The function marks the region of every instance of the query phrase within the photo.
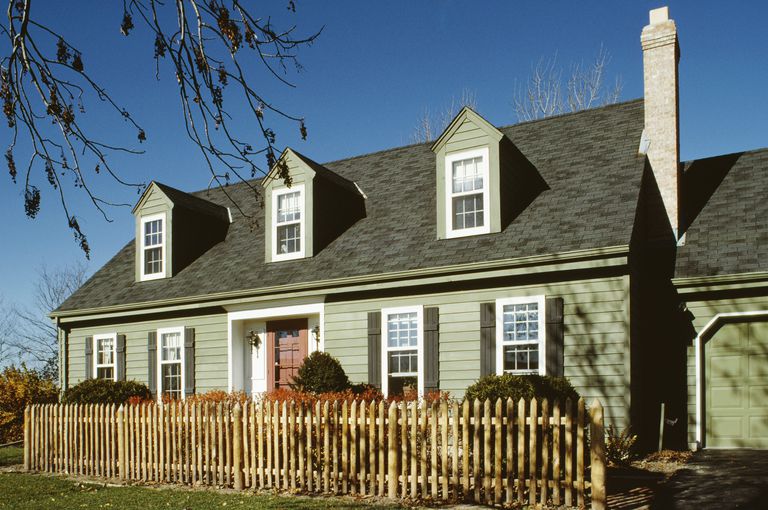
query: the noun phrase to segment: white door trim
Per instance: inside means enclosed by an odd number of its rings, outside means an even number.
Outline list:
[[[227,365],[228,381],[227,387],[229,392],[233,391],[234,381],[234,369],[235,365],[234,358],[234,345],[235,341],[233,333],[233,323],[237,321],[276,319],[274,320],[298,317],[306,317],[314,315],[319,316],[319,334],[320,340],[315,342],[317,346],[317,350],[324,351],[324,342],[325,338],[324,331],[324,303],[313,303],[307,304],[246,310],[230,312],[227,314],[228,334],[228,361]],[[308,352],[312,352],[312,350],[308,345]],[[311,341],[312,337],[307,339]]]
[[[694,339],[696,380],[696,441],[699,448],[703,446],[703,437],[702,404],[704,396],[703,379],[703,343],[708,338],[710,331],[715,329],[720,323],[737,322],[741,319],[752,318],[768,317],[768,310],[757,310],[755,311],[718,313],[703,327]]]

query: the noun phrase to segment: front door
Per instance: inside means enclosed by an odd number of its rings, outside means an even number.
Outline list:
[[[268,334],[267,383],[268,390],[283,388],[289,388],[308,351],[308,342],[307,319],[292,319],[287,320],[268,322],[267,327]]]

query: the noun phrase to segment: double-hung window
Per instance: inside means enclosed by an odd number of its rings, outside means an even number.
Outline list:
[[[147,280],[161,278],[165,278],[165,245],[166,235],[165,214],[143,217],[141,221],[141,280]]]
[[[496,304],[497,370],[499,374],[507,373],[518,374],[536,374],[545,375],[545,332],[544,311],[545,299],[543,295],[530,297],[499,299]]]
[[[382,310],[383,335],[382,344],[382,390],[385,395],[401,395],[406,388],[417,390],[420,396],[423,392],[423,307],[413,307],[386,309]]]
[[[115,380],[116,375],[115,370],[115,366],[116,334],[109,334],[105,335],[97,335],[93,337],[93,350],[95,354],[94,359],[94,372],[96,379],[102,379]]]
[[[166,398],[173,400],[183,398],[184,392],[184,375],[183,370],[184,358],[184,328],[170,328],[158,330],[158,370],[159,394]]]
[[[486,233],[490,232],[489,213],[490,196],[489,191],[489,173],[488,166],[489,150],[485,148],[446,156],[446,237],[458,237]]]
[[[274,190],[272,203],[273,215],[273,230],[272,234],[273,248],[273,260],[286,260],[304,257],[304,185],[296,185],[289,188]]]

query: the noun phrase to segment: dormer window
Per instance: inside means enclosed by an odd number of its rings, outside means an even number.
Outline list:
[[[156,279],[165,277],[166,226],[165,225],[166,216],[164,214],[149,216],[141,218],[141,255],[142,259],[141,264],[141,280],[147,280]]]
[[[297,185],[290,188],[274,189],[272,202],[273,212],[273,240],[272,244],[274,248],[273,261],[296,259],[304,257],[305,238],[304,219],[305,214],[304,207],[304,185]]]
[[[490,225],[488,214],[490,205],[488,161],[490,151],[486,148],[470,151],[448,155],[445,159],[446,207],[446,237],[450,238],[481,234],[490,232]]]

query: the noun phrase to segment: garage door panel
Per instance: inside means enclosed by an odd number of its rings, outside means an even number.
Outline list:
[[[743,372],[741,368],[742,362],[742,355],[716,355],[712,354],[710,367],[710,374],[714,384],[719,385],[730,382],[735,378],[739,378]],[[718,379],[724,379],[719,382]]]
[[[723,438],[734,439],[742,437],[743,434],[744,416],[720,416],[711,422],[711,428],[712,436],[716,438]]]
[[[751,354],[748,358],[748,367],[749,365],[748,373],[750,378],[768,377],[768,354]]]
[[[749,420],[749,435],[751,439],[759,439],[768,440],[768,421],[765,416],[752,416]]]
[[[738,448],[739,447],[768,448],[768,321],[724,324],[704,345],[705,373],[706,446]]]
[[[722,387],[717,388],[713,387],[711,390],[710,408],[714,410],[721,410],[737,408],[742,408],[744,404],[742,396],[744,392],[742,388]]]

